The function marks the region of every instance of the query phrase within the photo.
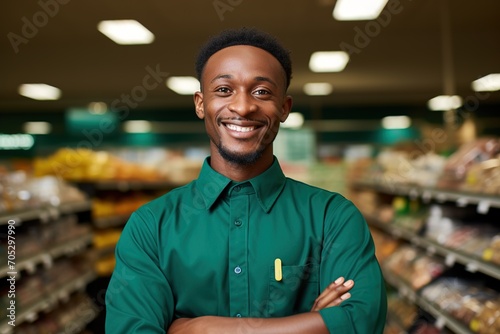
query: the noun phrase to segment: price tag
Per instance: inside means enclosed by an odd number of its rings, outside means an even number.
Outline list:
[[[457,199],[457,203],[456,201],[458,207],[466,207],[468,204],[468,199],[464,197],[462,197]]]
[[[489,210],[490,206],[490,205],[489,201],[483,200],[484,201],[480,201],[477,206],[477,212],[481,214],[487,214]]]
[[[431,192],[427,191],[424,191],[422,195],[423,202],[425,203],[429,203],[431,201],[432,197],[432,196]]]
[[[36,268],[36,266],[34,262],[33,261],[29,261],[25,263],[25,266],[26,270],[29,274],[33,274],[35,272]]]
[[[445,194],[441,193],[440,193],[436,196],[436,200],[441,203],[445,202],[447,198]]]
[[[44,254],[42,257],[42,261],[44,265],[47,269],[49,269],[51,268],[53,264],[53,260],[51,256],[48,254]]]
[[[38,316],[36,312],[31,312],[27,314],[26,315],[25,317],[28,322],[33,322],[37,320]]]
[[[39,214],[39,218],[42,223],[48,223],[50,219],[49,213],[46,211],[41,211]]]
[[[64,303],[68,301],[69,299],[69,295],[68,291],[61,291],[58,296],[60,301],[61,300]]]
[[[445,259],[445,263],[448,267],[452,267],[455,263],[456,262],[456,258],[454,254],[448,254]]]
[[[417,199],[419,194],[417,189],[413,188],[411,190],[410,188],[409,195],[410,199],[414,199],[413,200]]]
[[[465,269],[470,272],[473,273],[477,272],[478,268],[479,270],[477,263],[473,262],[471,262],[466,265]]]
[[[446,319],[444,317],[440,316],[436,319],[435,326],[440,330],[442,330],[444,327],[446,323]]]

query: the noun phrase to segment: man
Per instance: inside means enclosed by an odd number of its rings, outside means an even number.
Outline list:
[[[386,297],[382,275],[374,254],[374,246],[365,221],[353,204],[338,194],[323,190],[286,178],[273,154],[272,144],[281,123],[285,121],[292,107],[292,98],[286,94],[291,76],[291,64],[288,52],[271,36],[253,29],[228,30],[211,39],[201,50],[195,65],[202,89],[194,95],[196,115],[204,121],[210,141],[210,157],[205,161],[198,179],[163,196],[137,210],[126,225],[116,249],[116,267],[107,292],[106,333],[289,333],[382,333],[386,314]]]

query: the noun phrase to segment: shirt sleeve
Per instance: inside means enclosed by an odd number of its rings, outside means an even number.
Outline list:
[[[375,256],[375,250],[372,238],[365,220],[357,208],[349,201],[342,198],[343,202],[334,209],[330,209],[326,214],[324,245],[322,253],[320,285],[322,290],[335,279],[341,276],[354,280],[354,286],[350,291],[351,297],[342,303],[340,307],[333,307],[322,309],[320,313],[330,333],[356,334],[363,334],[367,333],[382,334],[385,325],[387,309],[386,289],[380,267]]]
[[[124,228],[116,248],[116,265],[106,293],[106,320],[105,329],[106,334],[151,333],[165,333],[173,318],[174,303],[171,288],[159,265],[158,246],[158,223],[151,212],[147,210],[139,210],[131,216]]]

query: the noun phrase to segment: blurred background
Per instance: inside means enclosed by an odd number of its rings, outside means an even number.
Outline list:
[[[0,43],[0,223],[2,261],[0,333],[104,333],[105,291],[114,266],[114,247],[130,214],[142,204],[196,178],[204,158],[210,153],[203,123],[195,116],[192,95],[199,87],[193,65],[199,48],[209,37],[227,28],[255,27],[275,35],[291,53],[294,74],[288,93],[294,97],[293,111],[273,146],[286,175],[342,194],[357,204],[370,225],[389,290],[389,313],[385,333],[500,333],[500,229],[498,222],[500,207],[500,40],[499,1],[489,0],[466,1],[436,0],[330,0],[264,1],[260,0],[112,1],[41,0],[6,3],[0,15],[0,29],[4,37]],[[9,252],[9,237],[15,237],[15,258]],[[7,280],[15,272],[15,286]]]

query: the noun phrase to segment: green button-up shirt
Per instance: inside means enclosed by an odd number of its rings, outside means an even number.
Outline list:
[[[116,265],[107,293],[106,333],[165,333],[172,321],[180,317],[196,317],[206,315],[233,317],[280,317],[309,311],[316,297],[333,281],[341,276],[355,281],[352,297],[337,307],[326,308],[320,312],[330,333],[382,333],[387,309],[385,289],[379,265],[374,255],[374,246],[366,222],[354,205],[339,194],[323,190],[285,177],[276,159],[271,167],[259,176],[244,182],[234,182],[213,170],[207,158],[197,180],[172,191],[138,209],[126,224],[116,249]],[[282,260],[282,280],[276,280],[274,264],[276,259]]]

